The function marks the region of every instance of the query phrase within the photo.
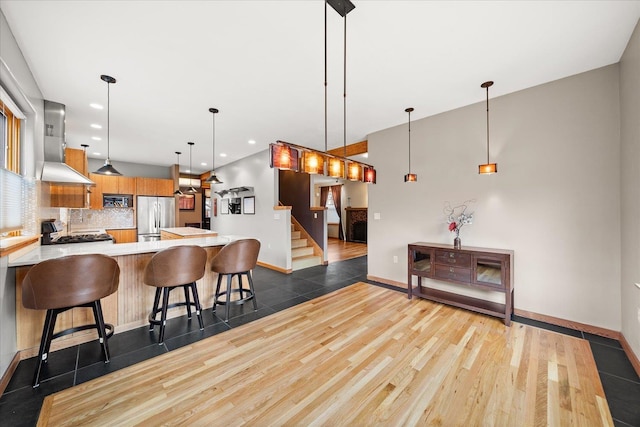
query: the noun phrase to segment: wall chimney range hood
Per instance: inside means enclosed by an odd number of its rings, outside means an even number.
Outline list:
[[[65,163],[65,105],[55,102],[44,100],[44,120],[45,124],[44,135],[44,162],[41,177],[41,181],[54,183],[60,185],[95,185],[95,183]]]

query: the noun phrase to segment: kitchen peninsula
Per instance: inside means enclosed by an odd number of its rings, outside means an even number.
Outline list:
[[[10,257],[8,267],[16,269],[16,315],[17,349],[22,352],[21,358],[30,357],[37,354],[46,311],[25,309],[22,304],[22,282],[28,270],[34,265],[42,261],[73,255],[99,253],[114,257],[120,266],[120,281],[118,291],[102,300],[105,322],[113,324],[117,333],[132,329],[147,324],[150,310],[153,305],[154,289],[143,283],[144,271],[147,264],[155,253],[169,247],[188,244],[202,246],[207,252],[208,259],[207,266],[223,246],[232,241],[244,238],[240,236],[215,236],[189,239],[188,241],[172,240],[126,243],[116,245],[102,242],[78,244],[67,244],[48,246],[36,246],[30,249],[26,248]],[[93,317],[90,308],[75,308],[59,315],[56,331],[92,322]],[[212,306],[217,274],[206,268],[204,277],[197,281],[198,291],[203,308]],[[56,340],[52,343],[52,351],[95,339],[95,332],[82,331]],[[170,310],[169,317],[177,317],[187,313],[184,308]],[[170,303],[177,302],[183,295],[176,293],[171,296]]]
[[[193,227],[178,227],[174,228],[161,228],[161,240],[182,239],[186,239],[206,237],[213,237],[218,235],[218,233],[211,230],[201,229]]]

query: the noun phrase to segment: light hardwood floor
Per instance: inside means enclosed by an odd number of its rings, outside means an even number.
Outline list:
[[[367,255],[367,243],[361,243],[347,242],[334,238],[328,238],[328,259],[329,263],[345,260]]]
[[[588,342],[517,323],[507,328],[500,320],[419,299],[408,300],[404,294],[360,282],[348,287],[130,367],[47,397],[42,408],[39,425],[206,425],[303,426],[439,425],[454,426],[613,425]]]

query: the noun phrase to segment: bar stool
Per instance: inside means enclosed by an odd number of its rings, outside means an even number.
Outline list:
[[[251,271],[256,266],[258,255],[260,248],[260,242],[255,239],[242,239],[231,242],[224,246],[216,256],[212,260],[211,270],[218,273],[217,285],[214,297],[214,303],[212,311],[215,313],[217,305],[225,305],[225,322],[228,322],[230,305],[244,304],[245,301],[252,300],[253,302],[254,311],[257,311],[257,305]],[[227,274],[227,283],[225,291],[220,291],[222,276]],[[238,289],[232,289],[232,280],[233,276],[238,276]],[[242,280],[242,276],[247,276],[249,288],[243,287]],[[231,300],[231,293],[239,293],[239,298],[235,300]],[[225,301],[220,301],[220,296],[225,296]]]
[[[115,259],[101,254],[89,254],[67,256],[38,263],[29,270],[24,278],[22,288],[22,303],[26,309],[47,310],[38,356],[38,364],[34,375],[33,388],[38,387],[43,364],[47,364],[51,341],[55,338],[86,329],[97,329],[105,363],[109,362],[108,340],[113,334],[113,325],[104,323],[103,314],[100,299],[111,295],[118,289],[120,269]],[[55,325],[58,314],[75,307],[92,307],[95,323],[70,328],[54,334]]]
[[[204,329],[201,311],[201,307],[195,282],[204,276],[207,259],[207,253],[202,247],[191,245],[170,247],[154,254],[145,269],[143,280],[145,284],[156,287],[153,309],[149,316],[150,331],[154,330],[154,325],[160,325],[159,340],[158,345],[163,344],[166,321],[167,309],[179,306],[186,306],[188,319],[192,317],[191,307],[195,308],[200,330]],[[169,304],[169,292],[180,287],[184,289],[185,301]],[[156,321],[156,315],[161,312],[161,319]],[[163,297],[162,306],[159,307],[161,293]],[[193,296],[193,302],[190,301],[189,289]]]

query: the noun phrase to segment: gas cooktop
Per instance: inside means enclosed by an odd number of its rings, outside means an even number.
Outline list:
[[[78,234],[61,236],[51,241],[49,244],[56,244],[79,243],[93,242],[108,241],[113,241],[113,237],[111,235],[104,233],[100,234]]]

